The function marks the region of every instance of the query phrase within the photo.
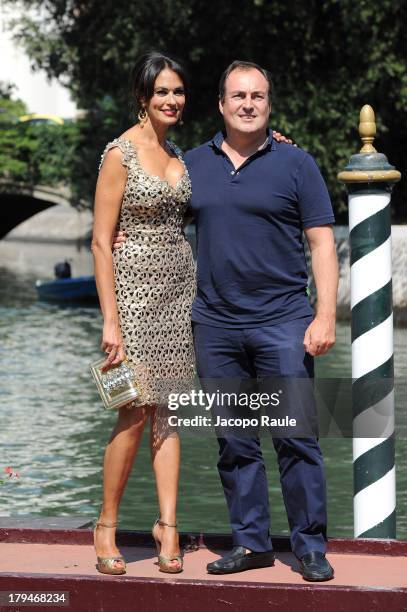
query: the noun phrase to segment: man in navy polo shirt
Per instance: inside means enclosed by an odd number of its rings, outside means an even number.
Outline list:
[[[197,295],[192,309],[197,367],[200,380],[263,379],[281,377],[296,380],[313,376],[313,358],[326,352],[334,344],[338,271],[332,228],[334,217],[327,189],[314,159],[303,150],[274,140],[267,126],[271,109],[269,74],[254,62],[232,62],[221,77],[219,106],[226,128],[208,142],[186,153],[185,159],[192,182],[191,209],[195,218],[197,234]],[[232,551],[206,567],[209,573],[224,574],[273,565],[274,555],[269,534],[270,517],[266,472],[258,437],[219,436],[219,471],[228,506],[234,545]],[[305,580],[318,581],[332,579],[333,570],[326,558],[326,489],[322,455],[316,437],[308,438],[272,438],[279,462],[281,484],[290,527],[292,548],[300,563],[300,570]],[[302,236],[304,232],[310,248],[312,269],[318,296],[315,316],[307,295],[307,272]],[[115,236],[115,247],[119,247],[124,238]]]
[[[191,209],[195,217],[197,234],[197,293],[192,312],[198,374],[201,379],[242,379],[274,377],[313,377],[313,357],[324,353],[334,344],[337,285],[337,261],[332,229],[334,217],[326,186],[313,158],[302,149],[274,141],[267,127],[271,108],[269,75],[265,70],[249,62],[234,62],[225,71],[220,82],[220,111],[224,118],[225,132],[220,132],[210,141],[186,153],[185,159],[192,182]],[[207,566],[208,572],[222,574],[271,565],[275,562],[269,532],[270,517],[266,473],[258,437],[225,436],[218,439],[220,450],[218,467],[228,506],[233,535],[233,551]],[[290,525],[292,549],[300,561],[300,570],[305,579],[315,581],[332,579],[333,570],[326,558],[326,492],[322,455],[316,438],[273,438],[277,452],[284,500]],[[312,267],[318,298],[315,317],[307,295],[307,272],[302,236],[303,230],[310,246]]]

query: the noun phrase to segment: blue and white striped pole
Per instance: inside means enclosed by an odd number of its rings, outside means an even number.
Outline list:
[[[349,213],[351,282],[353,437],[354,495],[354,537],[373,538],[396,538],[396,496],[395,473],[393,338],[391,242],[391,216],[390,211],[391,191],[394,183],[402,176],[389,164],[385,155],[377,153],[372,144],[376,131],[374,112],[370,105],[365,105],[360,112],[359,132],[364,145],[359,154],[353,155],[344,171],[338,173],[338,179],[347,184],[349,196]]]

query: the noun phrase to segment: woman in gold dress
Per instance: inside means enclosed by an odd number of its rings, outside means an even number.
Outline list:
[[[126,357],[139,376],[143,393],[142,405],[129,404],[119,409],[118,418],[104,455],[103,502],[94,533],[98,571],[115,575],[125,573],[126,565],[115,544],[115,531],[120,501],[134,461],[146,422],[151,419],[151,454],[156,480],[160,517],[153,526],[153,536],[157,544],[159,570],[172,573],[182,571],[182,562],[176,525],[176,509],[180,456],[180,441],[177,433],[165,427],[166,396],[188,386],[194,374],[194,359],[190,313],[195,290],[195,277],[192,251],[182,231],[183,218],[191,193],[190,180],[180,152],[166,137],[167,129],[180,121],[185,103],[186,79],[183,68],[173,59],[151,52],[139,60],[133,72],[133,95],[137,106],[139,122],[107,145],[102,158],[96,190],[92,247],[98,293],[104,321],[102,347],[106,354],[105,369],[117,365]],[[112,239],[117,229],[126,233],[126,243],[112,253]]]

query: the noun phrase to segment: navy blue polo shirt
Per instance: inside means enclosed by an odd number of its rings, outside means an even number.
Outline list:
[[[192,321],[218,327],[246,328],[269,325],[313,314],[306,291],[308,278],[302,234],[304,228],[334,223],[334,216],[327,188],[313,157],[300,148],[275,141],[270,132],[267,145],[248,159],[236,171],[228,156],[220,149],[225,136],[220,131],[212,140],[186,153],[185,160],[192,182],[191,211],[195,217],[197,236],[197,293],[192,310]]]

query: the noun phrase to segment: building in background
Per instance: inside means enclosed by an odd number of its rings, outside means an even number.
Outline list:
[[[55,79],[49,80],[44,71],[33,72],[30,62],[23,48],[14,42],[10,30],[10,21],[19,17],[18,9],[8,6],[4,6],[0,1],[0,54],[1,58],[0,77],[1,82],[14,84],[16,86],[15,95],[25,102],[30,113],[51,114],[67,119],[76,117],[77,106],[70,98],[69,91]]]

